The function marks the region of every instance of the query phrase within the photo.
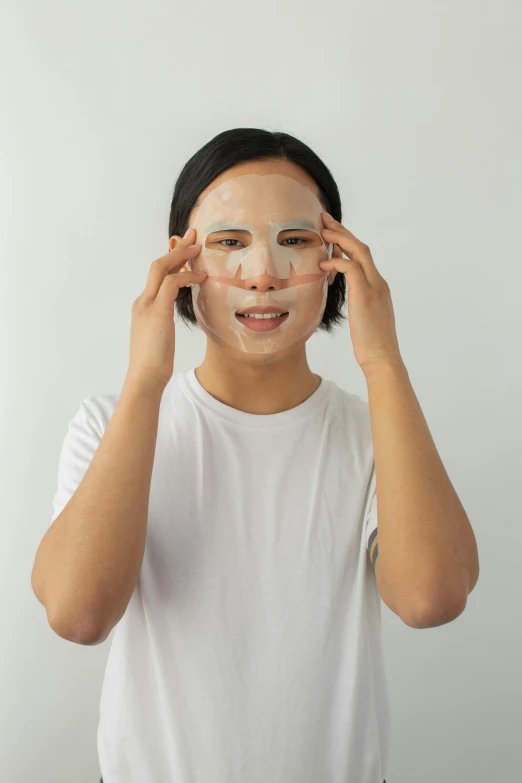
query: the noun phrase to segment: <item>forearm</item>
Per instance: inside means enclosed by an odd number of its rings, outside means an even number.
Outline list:
[[[400,592],[404,602],[409,601],[411,606],[451,606],[466,599],[478,579],[478,555],[475,537],[467,516],[441,461],[404,364],[399,362],[379,365],[365,372],[368,389],[377,488],[379,559],[384,578]]]
[[[35,561],[33,584],[38,585],[50,622],[58,628],[87,637],[115,624],[123,614],[139,577],[145,548],[149,496],[157,433],[161,391],[147,391],[136,387],[124,386],[110,421],[83,479],[66,507],[53,523],[41,542]]]

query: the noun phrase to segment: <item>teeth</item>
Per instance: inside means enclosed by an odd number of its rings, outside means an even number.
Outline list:
[[[261,319],[267,319],[277,317],[279,317],[283,315],[283,313],[269,313],[267,314],[242,314],[246,317]]]

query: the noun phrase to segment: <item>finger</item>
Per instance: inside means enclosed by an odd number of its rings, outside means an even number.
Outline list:
[[[369,284],[377,284],[379,280],[379,274],[368,246],[360,241],[357,237],[338,221],[332,218],[325,213],[322,213],[323,222],[326,226],[321,232],[327,242],[336,242],[345,254],[352,260],[358,262],[361,266],[367,279]]]
[[[170,238],[175,240],[175,244],[162,258],[168,259],[171,263],[173,262],[171,269],[179,270],[181,266],[185,266],[186,262],[182,264],[183,247],[191,247],[197,244],[193,241],[195,237],[195,230],[188,228],[184,236],[174,235]],[[181,259],[178,264],[178,258],[182,258]],[[177,255],[181,253],[181,257]]]
[[[168,303],[172,303],[176,299],[180,288],[203,282],[207,276],[208,272],[182,272],[180,273],[173,273],[166,276],[163,281],[157,296],[157,300]]]
[[[196,244],[194,240],[196,240],[195,229],[188,228],[183,237],[178,235],[174,235],[170,238],[175,240],[174,248],[171,248],[170,252],[180,245],[184,245],[189,246],[193,244]]]
[[[188,228],[183,238],[175,234],[172,238],[176,239],[176,244],[167,255],[167,257],[173,253],[176,249],[179,251],[180,246],[185,246],[190,247],[194,245],[202,246],[195,242],[196,234],[195,229]],[[187,260],[181,265],[176,265],[176,271],[190,271],[190,259]]]
[[[201,250],[201,245],[197,244],[188,246],[181,241],[180,243],[168,253],[156,260],[151,264],[142,298],[150,301],[156,297],[166,275],[176,271],[185,264],[187,260],[195,258]]]
[[[344,273],[348,282],[349,287],[362,285],[368,287],[368,281],[365,274],[363,266],[355,260],[336,257],[329,260],[319,262],[319,265],[323,271],[328,272],[334,269],[338,272]]]

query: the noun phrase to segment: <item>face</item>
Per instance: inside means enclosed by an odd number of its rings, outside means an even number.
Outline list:
[[[190,227],[196,230],[196,241],[202,245],[201,253],[189,264],[194,271],[205,271],[209,275],[201,285],[192,285],[192,298],[196,318],[206,334],[239,351],[254,354],[276,353],[305,340],[315,331],[323,316],[328,288],[328,276],[318,265],[320,261],[330,257],[331,253],[320,235],[322,206],[312,190],[291,176],[275,173],[249,173],[229,178],[213,189],[202,200],[190,222]],[[254,318],[252,310],[260,314],[273,317]]]

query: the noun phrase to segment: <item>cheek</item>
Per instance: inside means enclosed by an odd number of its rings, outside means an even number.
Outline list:
[[[229,302],[229,293],[231,286],[225,283],[214,280],[207,280],[203,284],[192,287],[192,294],[194,309],[197,318],[202,321],[213,330],[219,331],[234,325],[236,320],[235,315],[235,308]]]
[[[305,323],[319,322],[322,317],[326,303],[328,288],[328,280],[325,275],[321,275],[320,279],[305,285],[297,287],[298,296],[296,302],[296,309],[300,320]]]
[[[217,251],[203,247],[198,256],[192,262],[192,271],[199,272],[206,272],[210,278],[228,281],[232,278],[236,277],[244,254],[239,250],[232,252]]]
[[[298,275],[294,274],[288,279],[281,281],[282,287],[286,288],[290,287],[299,286],[303,284],[314,282],[320,280],[324,278],[324,272],[318,274],[314,274]]]

